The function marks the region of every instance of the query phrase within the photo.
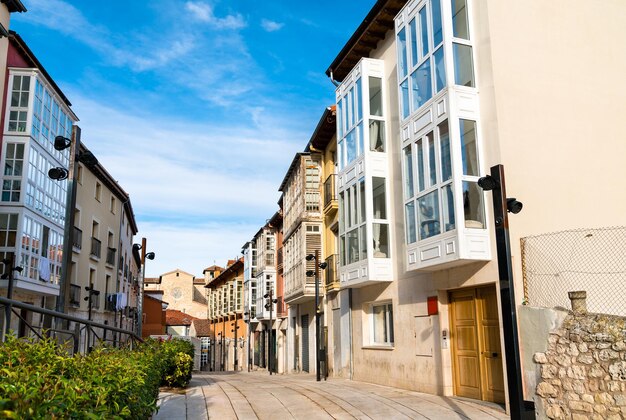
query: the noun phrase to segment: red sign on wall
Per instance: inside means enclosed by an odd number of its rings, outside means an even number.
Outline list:
[[[438,297],[436,296],[429,296],[427,299],[427,303],[428,315],[437,315],[438,313]]]

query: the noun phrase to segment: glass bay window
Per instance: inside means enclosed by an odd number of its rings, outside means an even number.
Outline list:
[[[383,61],[365,58],[359,62],[337,90],[338,115],[337,126],[339,172],[337,177],[339,204],[339,277],[343,287],[356,287],[376,281],[391,281],[391,238],[388,184],[388,161],[386,93]]]
[[[485,211],[484,195],[477,182],[485,167],[481,159],[480,118],[474,66],[470,0],[413,0],[408,3],[395,18],[398,61],[397,69],[401,126],[406,262],[408,270],[426,268],[437,269],[491,258]]]

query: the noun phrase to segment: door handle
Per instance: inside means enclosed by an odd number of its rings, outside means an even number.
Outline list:
[[[492,357],[494,358],[498,357],[498,353],[496,352],[492,352],[484,351],[483,350],[482,355],[486,357]]]

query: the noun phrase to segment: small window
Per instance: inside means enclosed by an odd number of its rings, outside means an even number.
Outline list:
[[[102,188],[100,183],[98,182],[96,182],[95,189],[95,198],[97,201],[101,201],[101,190]]]
[[[77,171],[76,178],[78,183],[82,184],[82,165],[79,164],[76,169]]]
[[[111,196],[110,205],[110,209],[111,213],[115,214],[116,200],[114,196]]]
[[[371,310],[371,325],[372,331],[371,340],[371,344],[378,345],[384,345],[391,346],[394,342],[393,319],[393,314],[392,303],[379,304],[373,304]]]

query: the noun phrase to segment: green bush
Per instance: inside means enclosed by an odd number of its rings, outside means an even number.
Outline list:
[[[182,340],[175,340],[160,342],[150,340],[135,350],[100,348],[85,356],[69,356],[66,350],[58,347],[54,340],[42,340],[36,343],[10,336],[4,344],[0,344],[0,418],[32,418],[36,419],[83,418],[126,418],[139,419],[151,417],[155,409],[160,385],[177,386],[186,386],[191,378],[193,362],[193,344]]]

